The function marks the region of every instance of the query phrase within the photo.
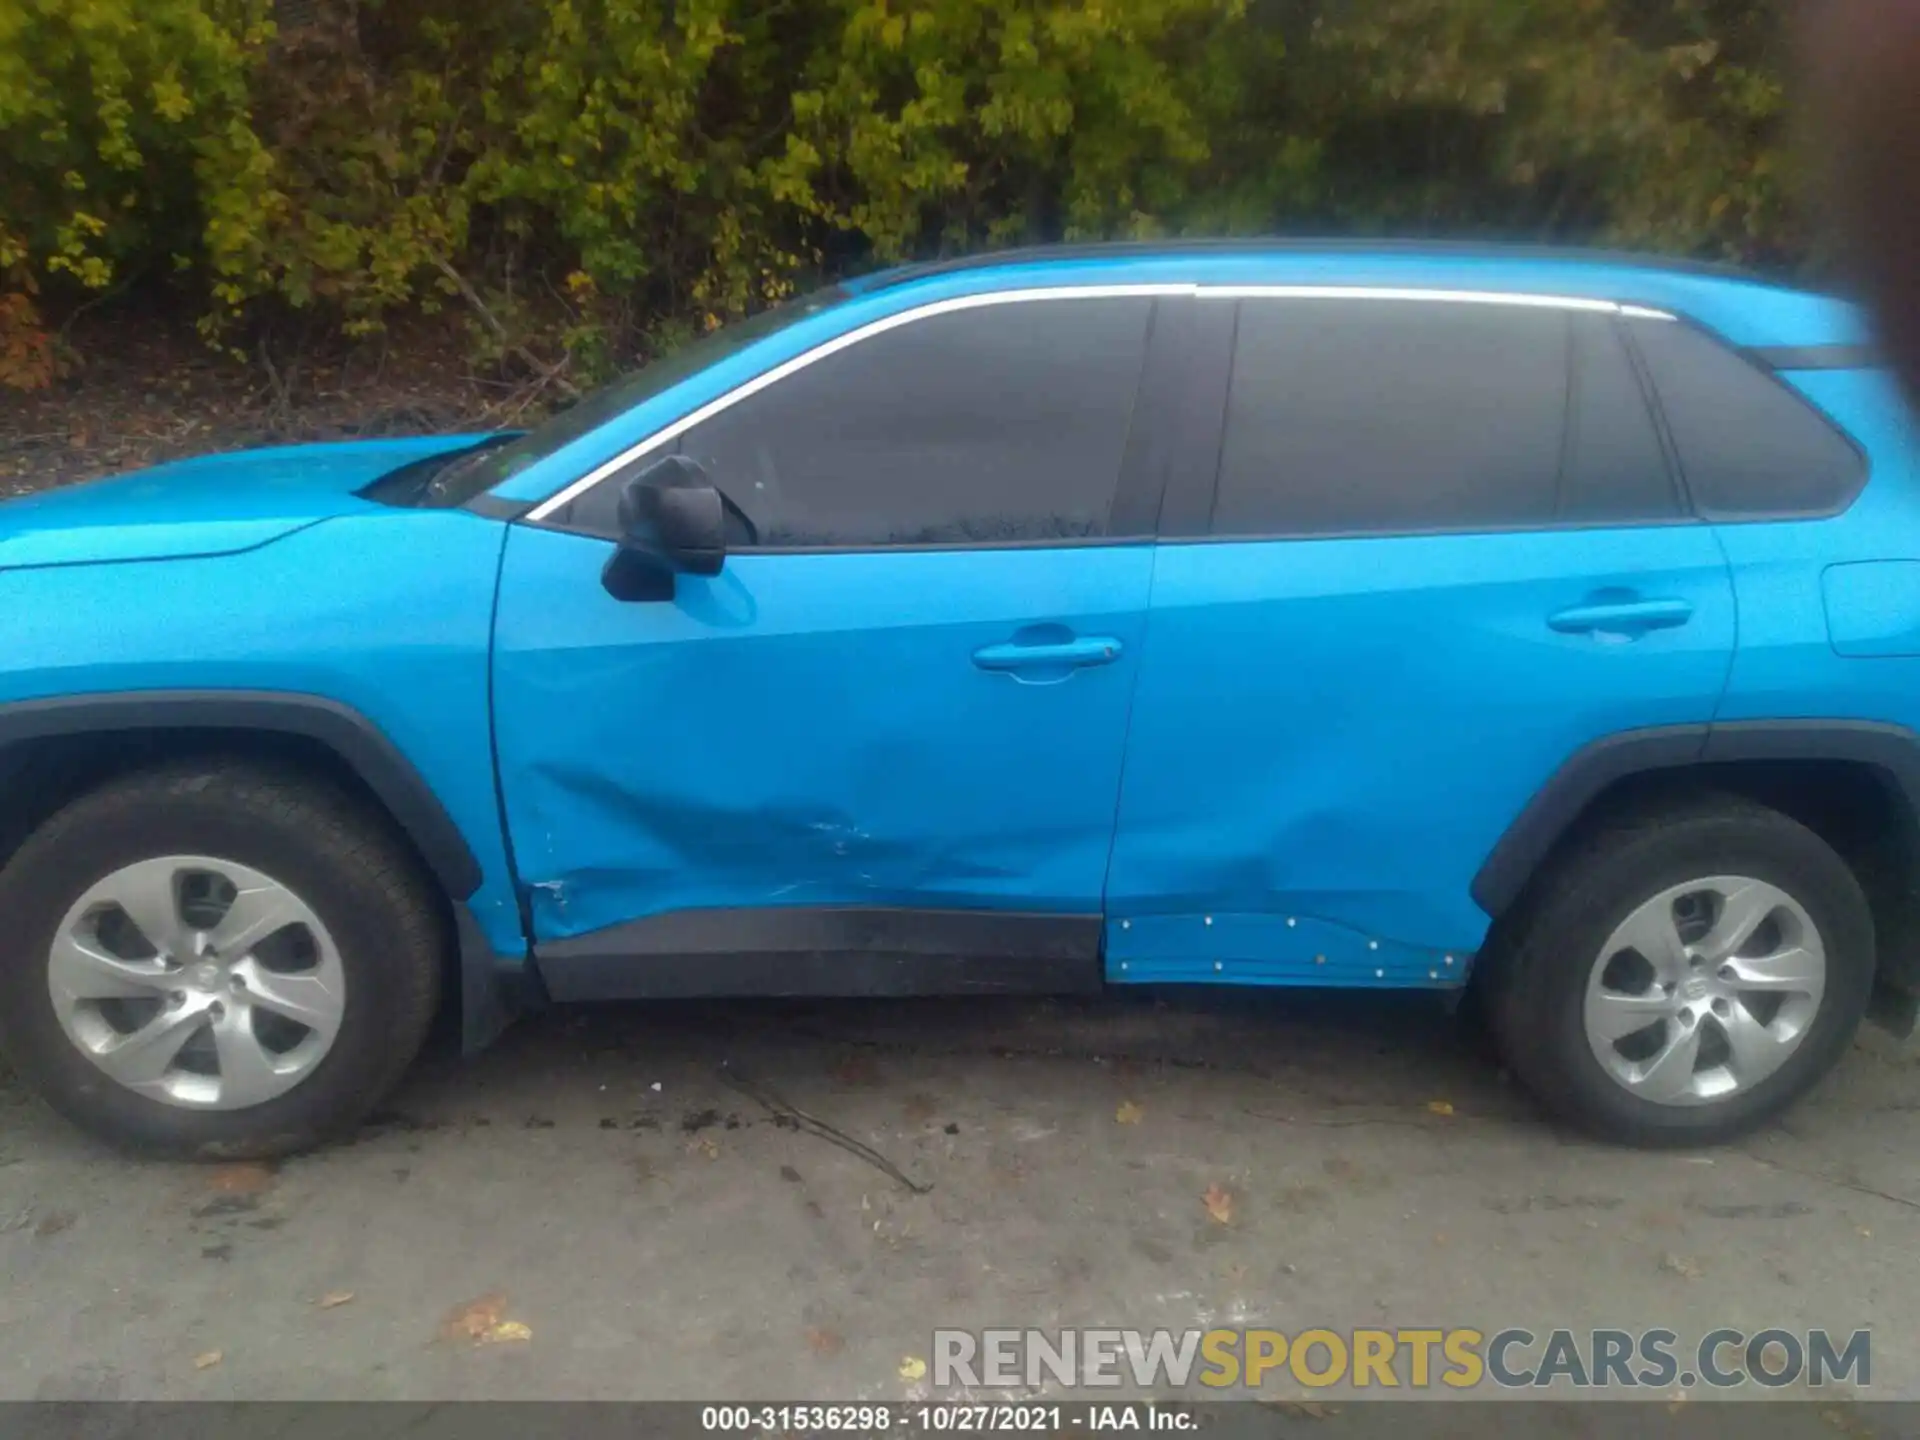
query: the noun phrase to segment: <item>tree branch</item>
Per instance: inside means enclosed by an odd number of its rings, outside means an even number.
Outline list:
[[[570,356],[563,356],[559,361],[550,363],[540,359],[524,345],[512,340],[506,328],[467,279],[444,258],[435,256],[434,263],[462,297],[505,347],[531,367],[536,374],[542,377],[542,386],[548,383],[555,384],[575,399],[580,398],[582,392],[559,372],[570,362]]]

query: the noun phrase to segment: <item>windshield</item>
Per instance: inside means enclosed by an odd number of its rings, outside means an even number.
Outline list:
[[[798,321],[849,299],[849,292],[834,285],[718,329],[671,352],[574,403],[538,427],[502,443],[492,442],[454,454],[438,469],[426,487],[425,504],[455,507],[494,487],[630,409],[733,353]]]

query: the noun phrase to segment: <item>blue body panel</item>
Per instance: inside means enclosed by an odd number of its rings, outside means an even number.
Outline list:
[[[1733,566],[1740,615],[1740,646],[1720,718],[1726,720],[1836,718],[1920,726],[1920,646],[1914,634],[1913,579],[1920,557],[1920,432],[1888,373],[1864,370],[1796,373],[1785,377],[1858,439],[1872,457],[1872,475],[1865,493],[1837,518],[1718,525],[1715,531]]]
[[[1405,983],[1365,942],[1411,947],[1413,972],[1460,971],[1425,958],[1477,949],[1489,920],[1468,895],[1473,875],[1507,825],[1559,765],[1584,744],[1625,729],[1711,719],[1727,675],[1735,640],[1733,589],[1719,549],[1706,525],[1676,524],[1652,528],[1161,546],[1157,560],[1148,646],[1136,697],[1108,896],[1110,979],[1168,978],[1182,956],[1192,979],[1258,979],[1277,972],[1327,983]],[[1548,617],[1606,595],[1684,601],[1693,608],[1687,624],[1630,637],[1555,632]],[[1339,936],[1304,926],[1220,924],[1221,915],[1291,917],[1341,927]]]
[[[491,608],[506,525],[464,512],[395,510],[355,501],[358,513],[311,521],[279,540],[238,553],[175,563],[101,563],[0,571],[0,703],[50,697],[178,689],[276,691],[325,697],[351,707],[377,726],[422,775],[467,841],[484,875],[468,905],[495,949],[507,957],[526,953],[501,831],[488,726],[487,669]]]
[[[269,541],[324,518],[374,509],[353,493],[381,475],[411,461],[475,443],[481,436],[445,436],[296,446],[215,454],[29,496],[0,507],[0,569],[103,561],[171,559],[236,552]]]
[[[507,548],[499,603],[495,681],[500,763],[516,859],[532,894],[536,939],[561,939],[669,910],[762,905],[926,906],[1098,914],[1119,785],[1129,697],[1141,650],[1152,547],[734,556],[715,579],[681,578],[673,602],[636,604],[612,600],[598,578],[613,545],[591,538],[516,526]],[[1117,644],[1114,663],[1026,681],[976,666],[973,652],[1005,643],[1036,622]]]
[[[1306,916],[1225,912],[1153,916],[1109,922],[1105,937],[1106,978],[1113,983],[1204,984],[1354,988],[1447,988],[1462,985],[1469,972],[1472,953],[1412,945],[1371,935],[1364,930]]]
[[[1907,658],[1920,656],[1920,560],[1855,560],[1827,567],[1822,576],[1823,597],[1831,646],[1838,655],[1850,658]]]

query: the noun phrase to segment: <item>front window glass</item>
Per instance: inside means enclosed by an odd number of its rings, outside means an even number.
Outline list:
[[[848,291],[835,286],[767,310],[714,331],[659,358],[576,402],[533,430],[502,442],[497,439],[446,458],[427,484],[423,504],[455,507],[494,487],[634,407],[751,344],[850,298]]]
[[[844,349],[715,415],[682,436],[681,448],[754,523],[762,547],[814,547],[982,544],[1082,539],[1106,534],[1144,361],[1152,299],[1063,297],[1024,303],[990,304],[917,320]]]

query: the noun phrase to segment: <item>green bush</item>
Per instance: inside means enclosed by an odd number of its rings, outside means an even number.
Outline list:
[[[1807,251],[1784,143],[1780,7],[1765,0],[495,0],[312,0],[300,25],[275,30],[268,0],[0,0],[0,381],[45,378],[38,314],[121,284],[187,285],[201,300],[207,333],[225,343],[294,313],[352,335],[372,332],[398,313],[457,308],[483,356],[583,380],[837,271],[922,252],[1060,237],[1385,229],[1606,240],[1684,253],[1796,263]]]

